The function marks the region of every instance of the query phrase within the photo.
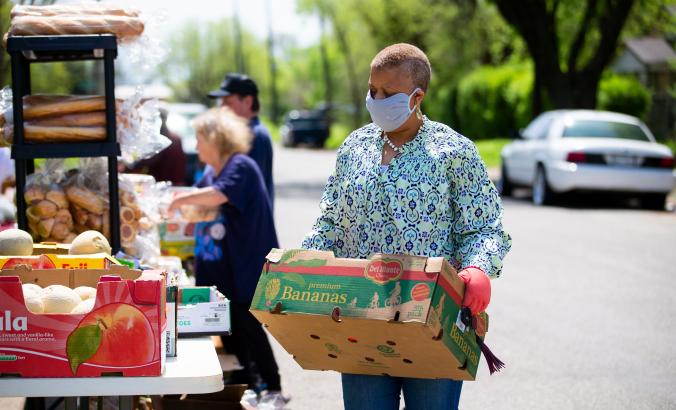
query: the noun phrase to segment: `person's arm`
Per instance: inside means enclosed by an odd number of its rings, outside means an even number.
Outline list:
[[[452,229],[452,237],[455,253],[454,257],[460,268],[459,275],[466,284],[465,305],[469,306],[474,314],[484,310],[490,300],[490,282],[486,279],[499,277],[502,267],[502,260],[511,247],[511,238],[503,229],[501,220],[503,211],[498,193],[488,176],[485,166],[472,142],[462,137],[462,145],[456,157],[452,161],[449,171],[451,186],[452,205],[455,217]]]
[[[184,205],[195,205],[209,207],[213,207],[225,204],[228,200],[227,196],[222,192],[212,186],[201,188],[192,192],[183,193],[176,196],[171,203],[167,211],[171,214]]]

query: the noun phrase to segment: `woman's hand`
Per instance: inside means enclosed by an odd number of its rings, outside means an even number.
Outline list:
[[[463,301],[463,305],[469,308],[473,315],[477,314],[485,310],[490,301],[491,295],[491,289],[490,280],[483,270],[475,267],[467,267],[458,273],[459,277],[465,282],[465,291]]]
[[[179,195],[174,198],[170,204],[167,209],[167,215],[172,215],[183,205],[182,200],[183,198]]]

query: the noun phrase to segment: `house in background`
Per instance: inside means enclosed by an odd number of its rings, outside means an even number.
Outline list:
[[[646,86],[652,93],[652,106],[645,119],[652,131],[659,137],[676,137],[676,101],[674,97],[676,90],[676,53],[673,46],[663,37],[646,37],[625,40],[624,50],[611,66],[612,71],[621,74],[630,74],[636,76],[642,84]]]

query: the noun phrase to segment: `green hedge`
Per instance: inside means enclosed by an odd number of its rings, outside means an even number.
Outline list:
[[[508,136],[511,130],[524,128],[532,118],[532,89],[533,79],[532,66],[528,64],[512,64],[496,67],[478,67],[459,81],[453,100],[455,114],[441,120],[451,120],[450,124],[466,136],[475,140]],[[609,74],[603,77],[599,85],[597,109],[626,113],[642,118],[650,106],[650,92],[632,77]]]
[[[458,86],[456,105],[456,116],[457,126],[462,133],[473,139],[494,138],[507,135],[509,130],[521,128],[527,124],[530,117],[532,85],[532,75],[530,67],[526,65],[506,65],[498,67],[480,67],[461,79]]]
[[[622,76],[615,74],[607,74],[602,80],[599,85],[599,91],[597,97],[597,107],[603,110],[619,112],[635,116],[641,118],[647,113],[651,102],[651,94],[636,78],[629,76]]]

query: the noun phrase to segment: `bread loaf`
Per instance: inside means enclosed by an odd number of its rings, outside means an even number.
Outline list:
[[[106,123],[105,111],[91,111],[93,112],[77,113],[55,116],[36,118],[24,124],[27,126],[46,126],[69,127],[88,127],[97,126],[104,127]]]
[[[47,218],[49,219],[44,219],[39,222],[38,225],[38,231],[39,235],[43,238],[48,238],[50,235],[56,221],[52,218]]]
[[[105,98],[102,96],[48,95],[43,95],[37,94],[24,97],[24,119],[27,120],[43,117],[76,113],[80,113],[105,110]]]
[[[25,125],[24,130],[26,141],[41,142],[85,141],[96,141],[105,140],[106,136],[106,131],[104,127],[78,127],[56,126],[45,126]]]
[[[91,15],[61,16],[38,16],[26,15],[13,18],[8,33],[11,36],[61,35],[98,34],[114,34],[121,40],[129,40],[141,35],[144,29],[144,24],[141,19],[134,17],[106,15],[97,16]]]
[[[25,16],[38,16],[77,15],[111,15],[133,17],[139,17],[139,11],[134,9],[126,9],[112,6],[87,4],[81,5],[45,5],[41,6],[17,5],[13,7],[10,14],[12,19],[16,17]]]

